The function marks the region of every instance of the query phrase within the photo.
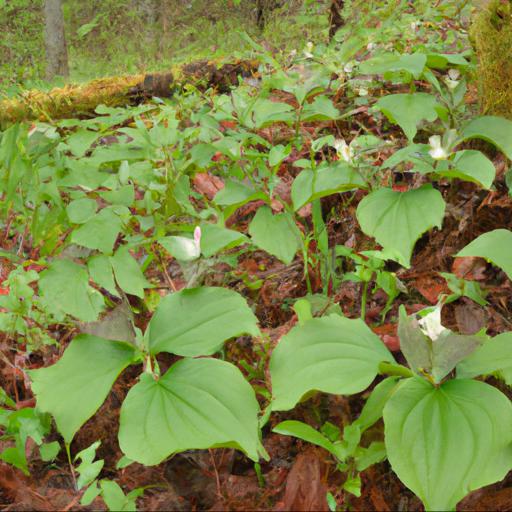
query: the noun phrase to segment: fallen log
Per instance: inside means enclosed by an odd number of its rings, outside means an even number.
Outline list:
[[[16,122],[35,120],[49,121],[66,118],[85,118],[93,116],[96,108],[102,104],[110,107],[136,105],[154,96],[161,97],[171,97],[175,91],[188,83],[202,90],[214,88],[221,92],[227,92],[230,87],[238,83],[238,77],[250,77],[256,74],[260,62],[253,60],[242,60],[223,64],[206,61],[200,61],[184,65],[167,73],[143,74],[103,78],[80,85],[69,84],[61,88],[55,88],[48,92],[33,90],[26,91],[17,97],[0,101],[0,127]]]

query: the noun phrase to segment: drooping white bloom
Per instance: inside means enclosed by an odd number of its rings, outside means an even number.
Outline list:
[[[418,322],[423,333],[429,337],[432,341],[436,341],[444,331],[447,331],[447,329],[441,325],[441,312],[442,306],[437,306],[433,311],[421,319]]]
[[[367,88],[361,87],[358,91],[359,96],[363,97],[368,96],[369,93]]]
[[[310,41],[308,41],[306,45],[306,48],[303,52],[306,58],[313,58],[314,56],[312,53],[314,46],[312,42]]]
[[[369,42],[371,43],[368,43],[367,47],[366,47],[368,51],[370,51],[374,50],[377,46],[377,44],[373,42]]]
[[[169,253],[174,256],[177,260],[186,262],[195,260],[199,258],[201,254],[201,229],[198,225],[194,231],[194,235],[192,239],[184,236],[170,236],[160,240],[160,242]]]
[[[348,145],[344,139],[336,139],[333,145],[337,152],[338,156],[348,163],[352,163],[354,155],[354,149],[349,145]]]
[[[448,75],[444,80],[447,86],[450,90],[453,90],[459,85],[460,81],[458,80],[460,76],[460,72],[456,69],[451,69],[448,71]]]
[[[349,74],[353,72],[355,65],[355,61],[354,62],[353,60],[348,62],[344,65],[344,69],[343,67],[345,73]]]
[[[441,141],[441,137],[438,135],[434,135],[429,138],[429,143],[431,147],[429,154],[433,159],[438,160],[446,160],[448,157],[448,153],[445,148],[443,148]]]

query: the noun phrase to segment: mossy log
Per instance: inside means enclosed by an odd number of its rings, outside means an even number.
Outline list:
[[[81,85],[67,85],[61,88],[55,88],[48,92],[33,90],[26,91],[16,98],[0,101],[0,127],[16,122],[35,120],[51,120],[69,118],[86,118],[94,115],[94,110],[101,104],[112,107],[138,104],[154,96],[163,97],[171,97],[177,89],[189,84],[201,89],[214,88],[222,92],[228,91],[229,87],[238,83],[238,76],[249,77],[256,73],[259,65],[258,61],[244,61],[222,64],[206,61],[196,62],[179,67],[167,73],[143,74],[98,79]]]
[[[477,74],[481,109],[483,113],[503,116],[512,119],[512,0],[490,0],[479,5],[483,6],[475,12],[470,32],[470,37],[478,58],[478,69]]]

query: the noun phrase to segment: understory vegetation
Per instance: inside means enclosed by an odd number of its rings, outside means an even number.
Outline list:
[[[29,109],[25,119],[4,123],[0,138],[0,510],[509,510],[512,461],[512,216],[512,122],[505,109],[487,101],[491,81],[483,83],[485,59],[475,53],[473,35],[486,19],[463,0],[431,2],[345,1],[344,23],[330,41],[327,2],[285,2],[266,16],[264,29],[246,26],[253,11],[246,2],[215,2],[199,21],[196,3],[176,6],[171,25],[155,20],[162,34],[177,30],[177,37],[153,38],[141,18],[133,21],[141,37],[135,38],[122,28],[122,3],[108,0],[98,12],[86,1],[83,12],[69,8],[71,82],[118,74],[169,70],[186,61],[255,62],[254,68],[220,83],[198,79],[176,84],[168,95],[131,97],[125,106],[98,104],[93,110],[52,116],[47,109]],[[26,91],[35,87],[50,97],[53,83],[42,82],[44,57],[29,49],[39,35],[30,33],[39,4],[35,1],[2,43],[14,53],[2,62],[3,103],[34,98]],[[110,44],[126,45],[126,59]],[[34,63],[21,57],[26,49]]]

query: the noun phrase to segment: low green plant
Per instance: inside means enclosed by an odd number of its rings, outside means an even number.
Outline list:
[[[349,468],[345,485],[353,493],[355,471],[384,457],[384,450],[357,448],[364,430],[383,417],[385,453],[395,473],[423,502],[427,510],[454,510],[457,503],[470,491],[501,480],[512,467],[511,437],[512,405],[506,395],[491,385],[471,379],[479,375],[493,373],[508,377],[510,356],[504,352],[510,332],[489,340],[476,336],[462,336],[444,328],[440,322],[440,307],[418,320],[407,316],[402,306],[398,331],[402,349],[410,368],[396,364],[392,356],[363,322],[335,316],[312,319],[293,329],[284,337],[272,354],[270,363],[273,397],[270,407],[275,411],[287,411],[316,390],[330,393],[347,395],[364,391],[379,374],[391,375],[376,387],[356,422],[345,427],[343,439],[332,441],[327,436],[300,422],[286,420],[274,428],[276,432],[294,436],[321,446],[331,453],[346,472],[347,456],[355,460]]]

